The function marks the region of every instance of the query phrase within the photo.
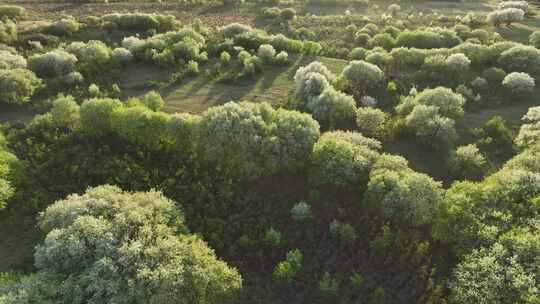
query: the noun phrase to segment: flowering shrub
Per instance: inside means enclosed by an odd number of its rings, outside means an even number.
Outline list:
[[[510,25],[515,22],[523,21],[525,13],[523,10],[516,8],[506,8],[504,9],[500,9],[492,12],[487,15],[487,21],[491,23],[498,28],[502,24]]]
[[[514,72],[507,75],[503,80],[502,85],[510,90],[515,93],[521,94],[525,93],[529,93],[533,91],[535,87],[535,80],[527,73]]]
[[[327,80],[322,74],[315,72],[311,72],[298,79],[299,79],[296,83],[296,97],[304,101],[309,102],[313,99],[319,96],[325,90],[331,86]]]
[[[264,44],[260,46],[257,53],[258,57],[263,60],[263,62],[269,63],[273,62],[276,52],[273,46],[268,44]]]
[[[132,61],[134,57],[132,53],[127,49],[122,47],[118,47],[120,48],[115,48],[112,52],[111,56],[113,61],[120,64],[124,64]]]
[[[402,101],[396,108],[397,112],[402,115],[410,113],[415,106],[422,105],[437,107],[437,114],[449,117],[456,118],[462,117],[464,113],[463,107],[465,103],[465,101],[462,95],[454,93],[450,88],[438,87],[433,89],[426,89],[414,96],[409,96]]]
[[[347,86],[355,88],[359,88],[362,90],[366,90],[376,86],[381,83],[384,77],[384,74],[381,69],[377,66],[368,62],[359,60],[361,61],[351,61],[348,66],[345,67],[340,77],[347,83]]]
[[[532,46],[519,45],[511,48],[503,52],[498,59],[498,63],[506,70],[510,72],[521,72],[536,73],[540,73],[540,50]]]
[[[27,62],[25,58],[24,57],[12,52],[4,50],[0,50],[0,69],[17,68],[26,68],[27,66]]]
[[[77,57],[72,54],[66,52],[63,50],[59,49],[40,55],[35,55],[29,58],[29,68],[34,72],[40,77],[45,78],[51,78],[60,77],[73,71],[76,63],[78,62]]]

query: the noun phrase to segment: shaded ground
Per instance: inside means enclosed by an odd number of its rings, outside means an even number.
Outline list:
[[[211,81],[208,77],[203,75],[186,79],[175,85],[165,88],[160,91],[166,102],[165,111],[170,112],[180,112],[199,113],[212,106],[220,105],[230,101],[238,101],[247,100],[257,102],[266,102],[277,104],[284,102],[295,91],[294,76],[297,69],[315,60],[320,61],[336,74],[340,73],[347,63],[343,60],[323,57],[312,58],[295,55],[291,55],[291,63],[286,66],[265,66],[264,71],[251,78],[239,81],[223,83]],[[133,67],[123,72],[121,86],[125,94],[131,96],[141,95],[149,90],[148,85],[151,81],[164,81],[167,77],[167,72],[157,67],[145,67],[143,71],[138,67]]]

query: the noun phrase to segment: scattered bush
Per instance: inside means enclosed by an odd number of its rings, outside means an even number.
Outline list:
[[[291,208],[291,215],[294,220],[299,222],[303,222],[308,220],[312,218],[312,213],[310,205],[309,205],[305,202],[300,202],[296,204]]]

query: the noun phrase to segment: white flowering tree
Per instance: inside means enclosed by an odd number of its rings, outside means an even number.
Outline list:
[[[40,77],[45,78],[51,78],[60,77],[69,73],[73,71],[77,62],[77,57],[63,50],[58,49],[39,55],[34,55],[29,58],[29,68],[34,72]]]
[[[506,75],[502,82],[502,85],[513,93],[520,94],[524,94],[529,93],[533,91],[535,87],[535,80],[530,75],[526,73],[517,72],[513,72],[507,75]]]
[[[379,109],[368,107],[362,107],[358,109],[356,116],[356,124],[359,131],[367,136],[381,139],[380,138],[384,137],[385,127],[388,117],[386,113]]]
[[[524,19],[525,13],[522,9],[516,8],[507,8],[503,9],[499,9],[492,12],[487,15],[487,21],[491,23],[498,28],[502,24],[509,26],[513,23],[523,21]]]
[[[3,296],[3,303],[71,303],[75,304],[92,303],[137,303],[144,302],[170,304],[195,304],[228,303],[243,283],[237,271],[215,257],[214,252],[201,240],[186,233],[182,215],[173,202],[158,192],[124,192],[115,186],[102,186],[88,189],[83,195],[74,194],[49,206],[39,217],[39,226],[47,236],[36,249],[35,256],[36,275],[32,279],[34,284],[14,284]]]

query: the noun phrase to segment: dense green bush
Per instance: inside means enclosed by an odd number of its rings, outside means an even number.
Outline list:
[[[443,197],[444,192],[440,183],[435,181],[426,174],[417,173],[407,168],[403,170],[402,166],[392,167],[385,164],[389,159],[385,157],[381,159],[382,164],[376,164],[370,175],[368,186],[364,198],[365,202],[369,205],[380,209],[386,217],[395,221],[413,225],[416,226],[428,224],[434,221]]]
[[[83,102],[80,109],[81,127],[83,133],[93,137],[100,137],[109,134],[112,130],[112,119],[114,112],[122,107],[122,103],[118,100],[114,99],[105,99],[93,98],[95,99],[90,99]]]
[[[504,51],[501,55],[498,61],[502,68],[509,72],[524,72],[532,74],[536,74],[540,72],[540,51],[534,47],[530,46],[519,45]]]
[[[518,134],[515,139],[517,146],[523,149],[532,147],[539,142],[540,138],[540,107],[530,107],[526,115],[524,115],[522,119],[524,123],[521,126]]]
[[[455,121],[452,119],[444,116],[439,113],[439,107],[435,106],[428,106],[421,104],[414,107],[414,109],[405,117],[405,124],[408,129],[413,132],[417,139],[424,144],[437,149],[443,150],[453,144],[457,137],[455,129]]]
[[[28,102],[36,90],[40,88],[42,84],[41,79],[37,78],[34,73],[26,69],[18,69],[10,69],[4,70],[0,69],[0,102],[10,104],[15,104],[20,105]]]
[[[374,108],[370,107],[362,107],[357,110],[356,117],[356,124],[359,131],[367,136],[382,139],[385,134],[385,129],[388,118],[386,113],[379,109]]]
[[[310,154],[315,143],[319,136],[319,124],[308,115],[282,109],[276,110],[266,103],[258,104],[245,102],[239,103],[230,102],[222,106],[211,108],[202,114],[199,127],[200,133],[200,149],[203,156],[208,160],[232,168],[241,175],[249,177],[262,175],[302,166]]]
[[[10,5],[0,5],[0,20],[4,20],[5,18],[9,19],[13,21],[17,21],[25,18],[26,16],[26,9],[20,6]]]
[[[0,19],[0,43],[9,44],[17,40],[17,30],[16,26],[13,22],[9,21],[4,22]]]
[[[464,98],[460,94],[454,93],[451,89],[443,87],[438,87],[433,89],[426,89],[416,95],[406,97],[396,108],[396,112],[403,115],[410,113],[414,108],[415,106],[420,105],[432,106],[438,108],[438,114],[453,118],[460,118],[465,114],[463,109],[465,102]]]
[[[315,119],[319,121],[322,125],[331,128],[335,128],[339,129],[353,126],[356,116],[356,103],[352,97],[336,90],[332,87],[328,87],[319,95],[310,99],[307,103],[307,107]]]
[[[343,187],[353,185],[358,185],[366,182],[372,165],[375,161],[378,155],[378,151],[381,147],[381,143],[376,140],[364,137],[361,133],[336,131],[324,133],[314,147],[310,168],[310,177],[313,183],[318,184],[328,184]]]
[[[177,19],[172,15],[153,14],[137,13],[131,13],[123,14],[116,13],[102,16],[101,18],[104,23],[123,31],[145,31],[154,30],[160,32],[164,32],[172,30],[177,26]]]
[[[459,178],[474,179],[478,179],[482,177],[485,169],[486,161],[485,157],[481,153],[476,145],[472,144],[467,145],[458,147],[452,155],[450,164],[454,174]]]
[[[384,78],[384,74],[382,70],[377,66],[368,62],[363,61],[351,61],[348,66],[345,67],[340,77],[345,83],[345,87],[349,90],[355,93],[359,92],[363,93],[370,89],[377,87],[382,82]]]
[[[53,35],[58,36],[70,36],[77,32],[81,26],[77,20],[69,18],[71,19],[62,19],[54,22],[47,26],[42,29],[44,33]]]

